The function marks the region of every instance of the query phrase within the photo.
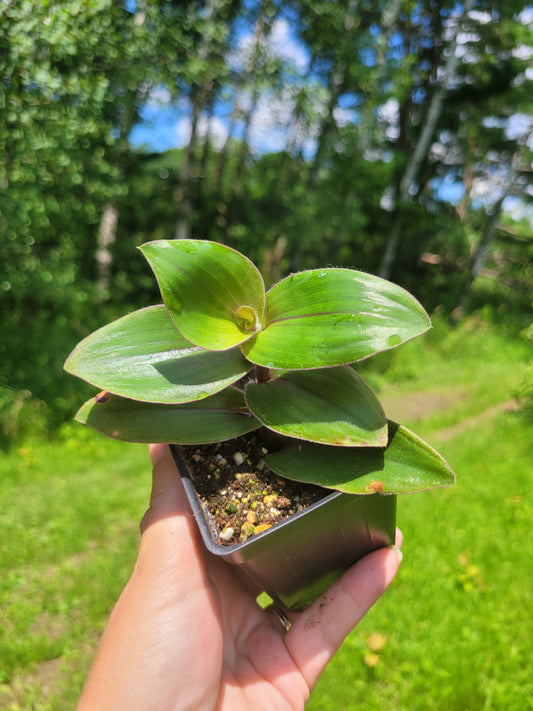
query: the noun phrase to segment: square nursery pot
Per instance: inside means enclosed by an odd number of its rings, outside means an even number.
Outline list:
[[[170,445],[191,507],[207,550],[232,565],[242,578],[254,581],[275,601],[281,602],[286,608],[296,610],[304,608],[321,594],[355,562],[371,551],[394,543],[396,524],[396,495],[355,495],[333,492],[301,511],[240,543],[225,545],[218,543],[218,534],[209,512],[203,506],[193,484],[193,477],[180,454],[179,446]]]

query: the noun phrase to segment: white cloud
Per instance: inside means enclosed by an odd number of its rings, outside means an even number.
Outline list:
[[[302,45],[295,40],[292,34],[289,22],[285,19],[277,19],[273,24],[269,39],[269,43],[272,53],[279,58],[293,65],[301,75],[305,73],[308,67],[309,61],[309,55]]]
[[[293,36],[290,25],[286,19],[276,19],[273,23],[264,49],[272,58],[276,58],[293,67],[302,75],[306,72],[309,62],[309,56],[307,50]],[[232,69],[240,72],[249,61],[254,48],[255,39],[254,32],[250,31],[240,37],[236,46],[228,55],[227,60]]]
[[[198,130],[199,135],[204,138],[209,134],[210,141],[216,150],[221,150],[227,140],[228,134],[228,124],[217,117],[213,117],[209,118],[205,117],[201,117],[199,121]]]
[[[519,21],[524,25],[528,25],[533,23],[533,6],[530,5],[523,10],[518,16]]]
[[[503,210],[512,216],[514,219],[519,220],[523,218],[528,219],[533,226],[533,207],[529,204],[525,203],[522,199],[516,196],[507,196],[503,203]]]
[[[214,117],[200,117],[198,124],[197,131],[199,138],[205,138],[209,132],[209,139],[217,150],[220,150],[226,142],[228,134],[228,123],[216,116]],[[189,144],[191,136],[191,121],[189,115],[181,115],[174,125],[175,141],[175,148],[184,148]]]
[[[390,97],[383,105],[378,108],[378,117],[386,124],[385,131],[386,137],[390,140],[396,140],[399,136],[400,132],[399,123],[399,103],[394,97]]]
[[[506,134],[509,139],[516,140],[527,135],[533,127],[533,116],[526,114],[516,113],[509,118],[506,129]]]
[[[311,92],[309,96],[310,101],[308,114],[306,119],[295,126],[293,113],[295,105],[296,96],[294,86],[286,85],[279,94],[272,92],[265,92],[260,98],[253,116],[250,131],[250,143],[254,152],[277,151],[284,150],[287,146],[289,126],[291,133],[291,140],[301,147],[306,156],[313,155],[316,148],[316,138],[318,134],[319,120],[325,109],[325,98],[322,91]],[[340,113],[339,118],[344,119],[346,114]],[[309,113],[316,118],[309,118]]]
[[[378,113],[381,118],[389,123],[396,123],[399,119],[399,103],[397,99],[392,97],[387,100],[385,104],[381,105],[378,110]]]
[[[333,115],[334,119],[338,127],[343,127],[349,124],[353,124],[355,119],[355,115],[353,110],[337,106],[334,110]]]
[[[169,104],[171,100],[171,95],[169,91],[166,87],[162,86],[158,86],[151,90],[148,99],[147,104],[153,106],[158,107]]]
[[[518,59],[526,61],[530,59],[533,55],[533,47],[521,44],[512,50],[512,56]]]
[[[473,10],[468,13],[468,15],[470,18],[482,25],[490,23],[492,19],[490,13],[476,10]]]
[[[188,145],[190,141],[191,135],[191,121],[189,116],[182,115],[178,120],[175,125],[176,144],[175,148],[182,148]]]
[[[293,102],[284,100],[269,93],[261,95],[251,121],[249,141],[254,152],[279,151],[285,148],[287,140],[287,126],[292,115],[293,107]]]
[[[479,34],[472,32],[458,32],[456,40],[457,40],[457,45],[462,45],[474,42],[479,42],[480,38]]]

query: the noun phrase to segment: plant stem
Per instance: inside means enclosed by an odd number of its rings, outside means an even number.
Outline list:
[[[255,368],[255,378],[258,383],[265,383],[271,381],[274,372],[270,369],[262,366],[256,365]]]

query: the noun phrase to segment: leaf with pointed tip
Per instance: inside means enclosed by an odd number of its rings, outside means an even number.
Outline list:
[[[387,424],[384,412],[376,396],[350,366],[319,370],[290,372],[264,383],[248,383],[245,393],[246,401],[253,414],[267,427],[279,433],[292,437],[325,444],[350,447],[357,446],[385,446],[387,442]]]
[[[224,245],[208,241],[184,239],[180,240],[160,240],[147,243],[140,248],[155,273],[165,303],[174,322],[184,337],[194,344],[210,350],[223,350],[238,345],[252,336],[261,325],[265,301],[265,292],[263,279],[254,264],[240,253]]]
[[[295,443],[266,457],[267,464],[278,474],[287,478],[314,484],[353,494],[370,494],[378,492],[391,494],[412,492],[453,485],[455,478],[453,472],[442,456],[407,428],[389,421],[389,440],[386,448],[343,448],[307,443]]]
[[[247,412],[242,392],[234,388],[229,389],[202,400],[180,405],[140,402],[108,394],[98,395],[85,403],[76,415],[77,420],[112,438],[128,442],[149,443],[202,444],[231,439],[259,428],[261,424]]]
[[[169,316],[167,309],[161,305],[138,310],[105,326],[91,334],[78,345],[65,363],[66,370],[100,388],[121,396],[148,402],[175,403],[188,402],[206,397],[220,391],[238,380],[251,368],[238,347],[222,352],[207,351],[191,344],[179,332]]]
[[[416,299],[405,290],[379,277],[349,269],[318,269],[296,273],[281,281],[268,292],[263,330],[241,346],[246,357],[254,363],[265,367],[294,370],[348,364],[392,348],[425,332],[431,325],[428,315]]]

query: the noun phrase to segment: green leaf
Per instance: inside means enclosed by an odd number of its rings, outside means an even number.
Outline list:
[[[266,383],[248,383],[245,393],[246,401],[253,414],[268,428],[288,436],[325,444],[350,447],[357,446],[385,446],[387,442],[387,425],[384,412],[375,395],[351,367],[345,367],[287,373]]]
[[[155,403],[145,403],[118,397],[110,394],[99,395],[86,402],[75,416],[77,420],[110,437],[123,441],[145,443],[205,444],[234,438],[260,427],[260,423],[247,412],[242,392],[234,388],[230,388],[222,392],[197,402],[179,405],[170,405]]]
[[[241,346],[246,358],[264,367],[294,370],[348,364],[396,346],[426,331],[431,325],[428,315],[416,299],[405,290],[381,278],[349,269],[318,269],[295,274],[280,282],[267,293],[267,303],[263,330]]]
[[[164,302],[173,320],[184,337],[196,345],[213,350],[223,350],[237,345],[248,339],[260,328],[264,310],[265,294],[263,279],[253,263],[237,251],[217,243],[200,240],[160,240],[145,244],[140,248],[156,275]]]
[[[134,312],[107,325],[90,335],[79,344],[64,364],[66,370],[98,387],[122,396],[148,402],[181,403],[203,398],[218,392],[239,379],[250,369],[239,348],[221,352],[208,351],[192,345],[180,334],[164,306],[154,306]]]
[[[456,479],[453,472],[442,456],[407,428],[389,421],[389,441],[386,448],[340,448],[309,443],[291,444],[285,448],[266,457],[267,464],[277,473],[287,478],[307,482],[353,494],[369,494],[380,492],[391,494],[411,492],[452,485]]]

